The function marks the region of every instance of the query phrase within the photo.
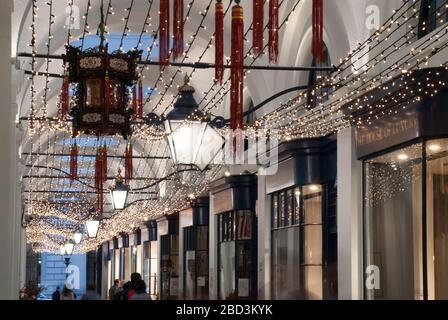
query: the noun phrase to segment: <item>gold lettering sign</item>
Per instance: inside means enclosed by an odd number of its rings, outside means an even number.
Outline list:
[[[356,139],[358,147],[363,146],[381,141],[385,139],[400,135],[408,131],[418,129],[418,121],[417,116],[418,115],[414,114],[406,118],[391,122],[384,126],[380,128],[362,128],[357,131]]]

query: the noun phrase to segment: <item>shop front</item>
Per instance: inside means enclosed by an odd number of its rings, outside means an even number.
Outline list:
[[[323,138],[298,140],[279,145],[279,155],[278,172],[274,175],[266,177],[266,192],[270,200],[271,232],[271,298],[283,300],[302,299],[318,300],[325,299],[337,299],[337,237],[336,214],[336,141],[332,136]]]
[[[218,299],[222,300],[251,299],[257,299],[257,219],[255,210],[257,194],[257,177],[252,175],[241,175],[228,177],[218,181],[212,189],[213,203],[213,217],[217,225],[217,232],[216,243],[210,245],[217,246],[217,277]]]
[[[158,275],[158,253],[157,244],[158,246],[157,237],[157,223],[155,220],[151,220],[146,223],[146,229],[142,230],[141,234],[142,240],[142,277],[146,284],[148,288],[148,292],[154,300],[158,295],[157,287]]]
[[[181,260],[182,280],[182,297],[186,300],[206,300],[209,296],[209,197],[202,197],[196,199],[191,202],[191,207],[180,212],[180,217],[181,237],[180,241],[182,256]]]
[[[448,98],[447,86],[448,72],[443,68],[419,70],[414,74],[415,84],[434,81],[440,86],[412,100],[401,110],[384,117],[356,130],[356,138],[358,158],[363,161],[364,282],[364,295],[366,299],[448,299],[448,277],[446,272],[448,265],[448,217],[446,213],[448,209],[448,130],[446,102]],[[370,104],[373,105],[384,96],[384,88],[372,91]],[[393,92],[389,95],[391,101],[398,100],[398,93]],[[407,90],[417,91],[418,87]]]
[[[180,270],[179,257],[179,213],[163,217],[157,220],[158,235],[160,243],[160,298],[162,300],[175,300],[179,299],[179,274]]]

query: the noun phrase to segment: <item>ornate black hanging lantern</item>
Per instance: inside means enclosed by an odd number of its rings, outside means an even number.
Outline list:
[[[122,134],[125,138],[131,134],[130,119],[133,111],[129,103],[132,96],[130,89],[136,85],[138,79],[137,68],[137,63],[141,59],[142,51],[132,51],[125,53],[118,51],[109,54],[107,45],[105,45],[104,15],[102,14],[100,29],[101,42],[99,47],[83,50],[68,45],[65,57],[65,62],[67,66],[67,79],[70,84],[75,84],[73,93],[73,97],[69,114],[73,117],[73,134],[82,133],[100,135],[109,135]]]

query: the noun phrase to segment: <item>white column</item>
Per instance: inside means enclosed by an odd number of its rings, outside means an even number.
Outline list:
[[[218,228],[216,218],[214,211],[214,196],[210,192],[210,205],[209,228],[209,296],[210,300],[218,300],[218,275],[217,270],[218,266],[217,263],[218,259],[217,254],[218,232]]]
[[[193,209],[189,208],[179,213],[179,282],[178,287],[179,291],[178,296],[181,301],[184,297],[185,292],[184,283],[184,267],[187,268],[184,265],[185,260],[184,253],[184,228],[188,227],[193,225]]]
[[[362,162],[356,159],[356,149],[354,135],[354,129],[348,129],[341,131],[338,135],[337,161],[338,181],[337,222],[338,230],[338,294],[340,300],[362,299],[362,284],[363,280],[362,271],[362,168]]]
[[[266,193],[266,177],[260,175],[258,178],[258,195],[257,200],[258,228],[258,296],[259,300],[267,300],[271,299],[271,224],[270,197]]]
[[[15,141],[15,124],[14,122],[15,114],[12,103],[15,99],[12,95],[13,88],[12,84],[11,33],[11,16],[13,5],[13,0],[2,0],[0,4],[0,77],[1,81],[0,92],[1,101],[0,106],[0,150],[2,150],[0,157],[0,200],[1,205],[0,214],[0,255],[2,262],[0,265],[0,300],[7,299],[18,299],[20,286],[20,275],[22,268],[21,258],[22,254],[21,240],[23,235],[20,224],[20,208],[17,208],[16,199],[18,188],[18,179],[16,179],[17,165],[17,149]]]

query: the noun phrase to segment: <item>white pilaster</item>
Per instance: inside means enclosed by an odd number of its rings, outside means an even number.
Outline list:
[[[341,131],[338,135],[337,161],[338,181],[337,222],[338,230],[338,294],[340,300],[362,299],[362,284],[363,280],[362,271],[362,162],[357,160],[356,155],[356,148],[354,136],[354,129],[348,129]]]
[[[218,300],[218,275],[217,271],[218,265],[217,249],[218,237],[218,228],[216,218],[214,211],[214,197],[212,193],[210,193],[210,205],[209,228],[209,296],[210,300]]]
[[[19,295],[22,264],[22,245],[23,233],[20,223],[20,209],[17,205],[16,198],[18,195],[18,179],[16,178],[17,168],[17,149],[15,141],[15,124],[13,120],[15,116],[13,103],[16,99],[12,95],[13,88],[12,84],[11,33],[11,16],[13,5],[13,0],[5,0],[0,2],[0,77],[1,81],[0,92],[1,101],[0,106],[0,150],[2,150],[0,157],[0,180],[2,181],[0,189],[0,201],[1,205],[0,214],[0,254],[2,261],[0,265],[0,300],[7,300],[18,299]]]
[[[266,176],[258,176],[258,195],[257,199],[258,229],[258,298],[261,300],[267,300],[271,299],[271,226],[270,203],[270,197],[266,193]]]

